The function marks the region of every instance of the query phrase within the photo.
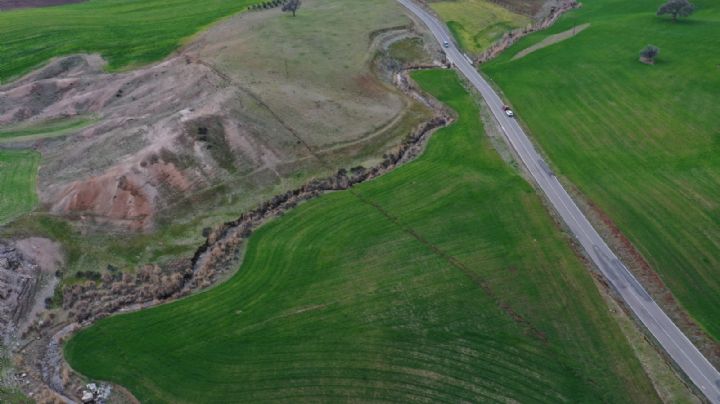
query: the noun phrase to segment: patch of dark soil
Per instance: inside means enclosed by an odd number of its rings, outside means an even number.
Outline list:
[[[78,3],[86,1],[87,0],[0,0],[0,10],[8,10],[22,8],[32,8],[43,7],[56,6],[60,5]]]

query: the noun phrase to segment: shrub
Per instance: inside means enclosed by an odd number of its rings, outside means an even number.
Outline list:
[[[656,58],[660,51],[660,49],[653,45],[646,45],[640,52],[640,59],[643,63],[652,64],[654,63]]]

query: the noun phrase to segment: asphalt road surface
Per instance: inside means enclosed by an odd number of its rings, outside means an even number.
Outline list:
[[[516,120],[505,115],[502,100],[472,65],[463,53],[459,51],[444,24],[422,8],[410,0],[397,0],[424,23],[431,31],[440,44],[447,43],[445,50],[448,59],[469,81],[481,94],[501,127],[508,142],[518,155],[537,184],[588,255],[620,295],[627,305],[647,328],[669,355],[688,377],[712,403],[720,403],[720,374],[654,301],[632,274],[612,251],[577,206],[534,147]]]

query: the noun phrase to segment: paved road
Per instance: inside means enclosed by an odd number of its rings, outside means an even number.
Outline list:
[[[421,20],[432,32],[435,37],[441,44],[446,41],[451,45],[445,50],[449,61],[465,76],[480,93],[487,103],[502,128],[507,140],[516,152],[540,188],[588,255],[618,292],[628,306],[648,329],[669,355],[711,402],[720,404],[720,374],[660,308],[631,273],[614,254],[577,206],[537,151],[515,119],[507,117],[502,110],[503,102],[485,80],[457,48],[444,24],[410,0],[397,0]]]

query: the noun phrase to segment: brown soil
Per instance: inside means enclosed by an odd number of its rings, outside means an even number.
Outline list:
[[[90,115],[100,116],[100,122],[67,138],[44,142],[38,146],[45,159],[39,177],[39,195],[43,206],[52,213],[100,223],[107,223],[133,230],[148,230],[152,228],[155,213],[185,193],[200,191],[227,180],[236,172],[246,172],[306,158],[308,153],[297,145],[292,133],[281,125],[254,97],[240,88],[229,86],[226,80],[208,67],[179,56],[158,65],[128,73],[108,74],[102,71],[103,63],[98,56],[74,56],[54,61],[44,68],[14,83],[0,87],[0,125],[39,122],[67,117]],[[213,122],[213,139],[202,136],[208,129],[208,120]]]
[[[648,58],[641,56],[639,59],[640,62],[646,64],[650,65],[654,65],[655,64],[655,60],[650,58]]]
[[[87,0],[0,0],[0,10],[8,10],[20,8],[32,8],[54,6],[62,5],[66,4],[79,3]]]

